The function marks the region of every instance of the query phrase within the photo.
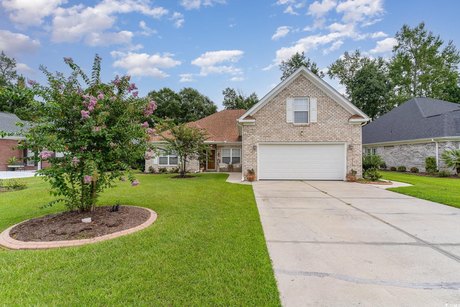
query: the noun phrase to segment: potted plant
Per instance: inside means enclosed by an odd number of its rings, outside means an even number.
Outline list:
[[[346,181],[349,182],[356,182],[357,180],[357,176],[356,178],[357,171],[356,171],[352,169],[346,176]]]
[[[247,181],[251,182],[256,180],[256,175],[254,169],[249,169],[248,171],[247,169],[246,177]]]
[[[13,156],[14,157],[11,157],[7,160],[8,168],[15,170],[20,167],[24,167],[23,166],[20,162],[20,161],[17,157]]]

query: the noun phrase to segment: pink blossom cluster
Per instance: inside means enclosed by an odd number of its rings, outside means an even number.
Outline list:
[[[151,100],[153,101],[150,101],[144,111],[144,116],[148,117],[148,116],[152,115],[155,110],[157,109],[157,105],[155,101]]]
[[[80,160],[79,158],[75,156],[75,157],[72,158],[72,164],[73,166],[77,166],[79,164]]]
[[[44,160],[45,160],[52,157],[53,156],[53,152],[52,151],[48,151],[44,150],[45,151],[40,152],[39,157]]]
[[[85,175],[83,179],[85,184],[90,184],[92,181],[92,176],[86,175]]]
[[[138,89],[136,85],[134,84],[136,83],[130,83],[129,87],[128,88],[128,92],[131,92]]]
[[[140,125],[142,126],[140,127],[144,128],[148,128],[149,126],[148,122],[146,121]]]
[[[155,133],[155,130],[151,128],[147,128],[149,129],[146,129],[147,134],[151,135]]]
[[[112,82],[113,84],[117,86],[120,84],[121,80],[117,74],[115,78]]]
[[[139,181],[135,179],[135,181],[134,179],[131,183],[132,186],[136,186],[140,184],[140,182]]]
[[[36,85],[38,83],[34,80],[30,79],[28,79],[28,84],[32,86]]]

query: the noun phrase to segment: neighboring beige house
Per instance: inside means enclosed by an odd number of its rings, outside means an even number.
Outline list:
[[[206,129],[210,136],[209,142],[215,152],[201,167],[197,161],[191,161],[190,171],[226,171],[230,169],[241,171],[243,176],[250,169],[255,170],[258,180],[345,180],[346,174],[355,170],[360,177],[362,173],[362,125],[370,119],[323,80],[305,68],[300,68],[273,89],[248,111],[236,110],[225,110],[190,124]],[[151,167],[159,167],[162,163],[171,162],[171,157],[162,156],[146,160],[146,171]],[[224,131],[232,131],[231,138],[222,137]],[[160,139],[152,140],[161,147]],[[221,131],[217,138],[215,130]],[[173,164],[178,160],[172,157]]]

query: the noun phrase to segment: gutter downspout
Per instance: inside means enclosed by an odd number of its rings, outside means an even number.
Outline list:
[[[436,168],[439,169],[439,146],[438,142],[433,139],[432,138],[432,142],[436,143],[435,144],[435,152],[436,164]]]

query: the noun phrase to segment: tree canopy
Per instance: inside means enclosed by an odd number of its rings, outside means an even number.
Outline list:
[[[299,68],[303,66],[305,67],[315,74],[322,78],[326,75],[319,69],[316,63],[311,60],[310,58],[306,58],[304,52],[297,52],[287,60],[283,60],[279,66],[282,73],[281,80],[285,80],[287,78]]]
[[[14,58],[10,58],[2,51],[0,54],[0,112],[14,113],[23,120],[31,120],[35,118],[36,113],[30,111],[30,107],[34,98],[34,96],[31,90],[27,85],[24,77],[17,74],[16,67],[16,61]]]
[[[373,59],[362,56],[359,49],[352,53],[345,52],[344,56],[333,63],[329,68],[328,73],[331,78],[337,78],[340,84],[346,86],[346,94],[351,101],[371,118],[375,118],[391,109],[392,99],[391,90],[391,86],[388,80],[388,74],[387,63],[381,58]]]
[[[444,42],[439,36],[435,36],[432,32],[425,29],[425,25],[423,22],[413,28],[405,24],[396,34],[397,43],[393,50],[394,54],[389,63],[390,75],[400,102],[412,97],[427,97],[459,102],[457,95],[455,94],[459,79],[458,65],[460,61],[460,56],[458,51],[451,40],[444,47]]]
[[[246,96],[240,91],[237,92],[235,89],[227,87],[223,92],[224,97],[223,102],[223,106],[227,109],[244,109],[246,110],[250,108],[254,105],[259,101],[258,97],[256,93],[252,93],[250,96]]]
[[[148,97],[156,101],[158,107],[155,115],[157,119],[169,119],[178,124],[197,120],[210,115],[217,111],[217,106],[207,97],[195,89],[191,88],[185,88],[177,93],[171,89],[166,87],[156,91],[152,91],[148,93]]]

